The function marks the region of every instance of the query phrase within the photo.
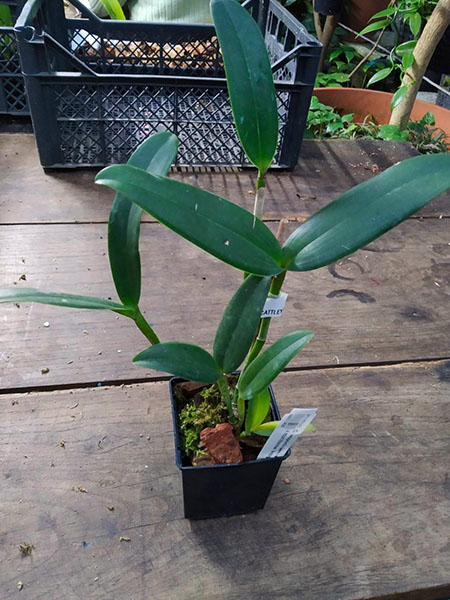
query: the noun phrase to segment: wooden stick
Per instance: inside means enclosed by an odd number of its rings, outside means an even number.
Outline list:
[[[414,51],[414,62],[412,66],[406,70],[401,84],[409,86],[405,97],[393,110],[390,121],[390,125],[398,125],[401,129],[405,129],[408,123],[413,106],[424,75],[433,54],[439,42],[450,23],[450,0],[439,0],[423,30]]]

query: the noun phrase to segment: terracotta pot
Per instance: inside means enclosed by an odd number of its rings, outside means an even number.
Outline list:
[[[342,22],[356,32],[360,32],[369,22],[371,17],[376,13],[387,8],[390,0],[348,0],[347,3],[346,9],[342,17]],[[351,41],[355,40],[355,37],[349,33],[344,39]],[[356,41],[362,42],[361,41],[360,37]],[[368,35],[371,37],[372,33]]]
[[[354,113],[354,122],[363,122],[368,115],[372,116],[374,121],[378,124],[388,124],[391,112],[390,105],[393,95],[389,93],[379,91],[355,88],[315,88],[313,94],[318,98],[321,103],[334,107],[346,113]],[[450,110],[421,100],[416,100],[411,115],[410,120],[420,120],[427,112],[431,112],[435,116],[436,126],[444,130],[450,136]]]

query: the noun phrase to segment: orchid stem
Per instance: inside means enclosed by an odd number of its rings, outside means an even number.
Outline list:
[[[257,336],[252,346],[244,369],[258,356],[265,344],[271,321],[270,317],[261,318]],[[278,296],[280,292],[286,275],[286,270],[272,279],[272,282],[269,291],[269,295]]]
[[[135,315],[134,320],[137,326],[143,334],[150,342],[153,345],[160,343],[160,341],[158,337],[143,315],[137,306]]]
[[[256,185],[256,193],[253,212],[254,217],[261,219],[263,214],[264,209],[265,189],[265,180],[262,173],[259,170]]]
[[[231,400],[231,394],[229,386],[225,375],[221,375],[217,382],[217,385],[221,394],[222,398],[226,404],[229,415],[229,419],[231,423],[234,423],[236,420]]]

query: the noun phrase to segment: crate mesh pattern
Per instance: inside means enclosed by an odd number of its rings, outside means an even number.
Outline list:
[[[12,114],[16,115],[29,114],[24,81],[21,71],[20,60],[17,45],[13,28],[0,26],[0,114]],[[11,0],[8,2],[0,2],[1,5],[9,6],[13,23],[18,15],[19,9],[22,3]]]
[[[21,47],[28,45],[24,64],[38,145],[42,164],[47,167],[102,165],[125,162],[140,143],[152,133],[168,129],[178,136],[180,141],[176,164],[180,166],[245,166],[249,164],[240,145],[235,128],[226,85],[222,58],[213,26],[182,26],[128,23],[117,29],[117,23],[104,21],[99,29],[97,22],[88,18],[59,20],[58,27],[52,23],[52,11],[41,10],[36,19],[44,33],[39,44],[34,44],[31,50],[36,51],[35,64],[46,62],[48,71],[44,73],[27,65],[30,47],[26,39],[20,40]],[[308,109],[321,46],[274,0],[270,0],[265,21],[265,39],[272,64],[284,59],[293,48],[302,47],[291,60],[283,62],[275,73],[279,118],[279,142],[274,165],[292,167],[295,163],[301,141],[302,129]],[[261,4],[253,0],[248,9],[257,17]],[[49,128],[58,133],[50,138],[45,133]],[[58,45],[51,40],[58,33]],[[292,138],[298,127],[298,140]],[[61,22],[66,29],[61,35]]]
[[[237,137],[227,92],[223,89],[179,88],[138,85],[131,86],[115,85],[60,85],[54,88],[64,164],[107,164],[124,162],[141,142],[153,133],[170,129],[179,137],[180,144],[176,165],[231,165],[248,164]],[[283,142],[283,134],[289,106],[289,94],[280,91],[278,98],[280,125],[280,148]]]

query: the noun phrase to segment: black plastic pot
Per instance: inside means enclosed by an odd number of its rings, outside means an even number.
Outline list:
[[[232,516],[251,512],[264,508],[267,499],[282,461],[290,455],[290,450],[283,457],[249,461],[235,464],[193,467],[184,465],[181,450],[177,407],[174,395],[174,387],[184,380],[180,378],[172,378],[169,383],[174,431],[176,463],[181,471],[182,477],[184,505],[184,514],[187,519],[200,519]],[[280,414],[270,385],[271,409],[274,420],[280,419]]]
[[[315,0],[314,5],[314,9],[316,13],[323,15],[337,15],[341,13],[343,9],[344,4],[344,0]]]

